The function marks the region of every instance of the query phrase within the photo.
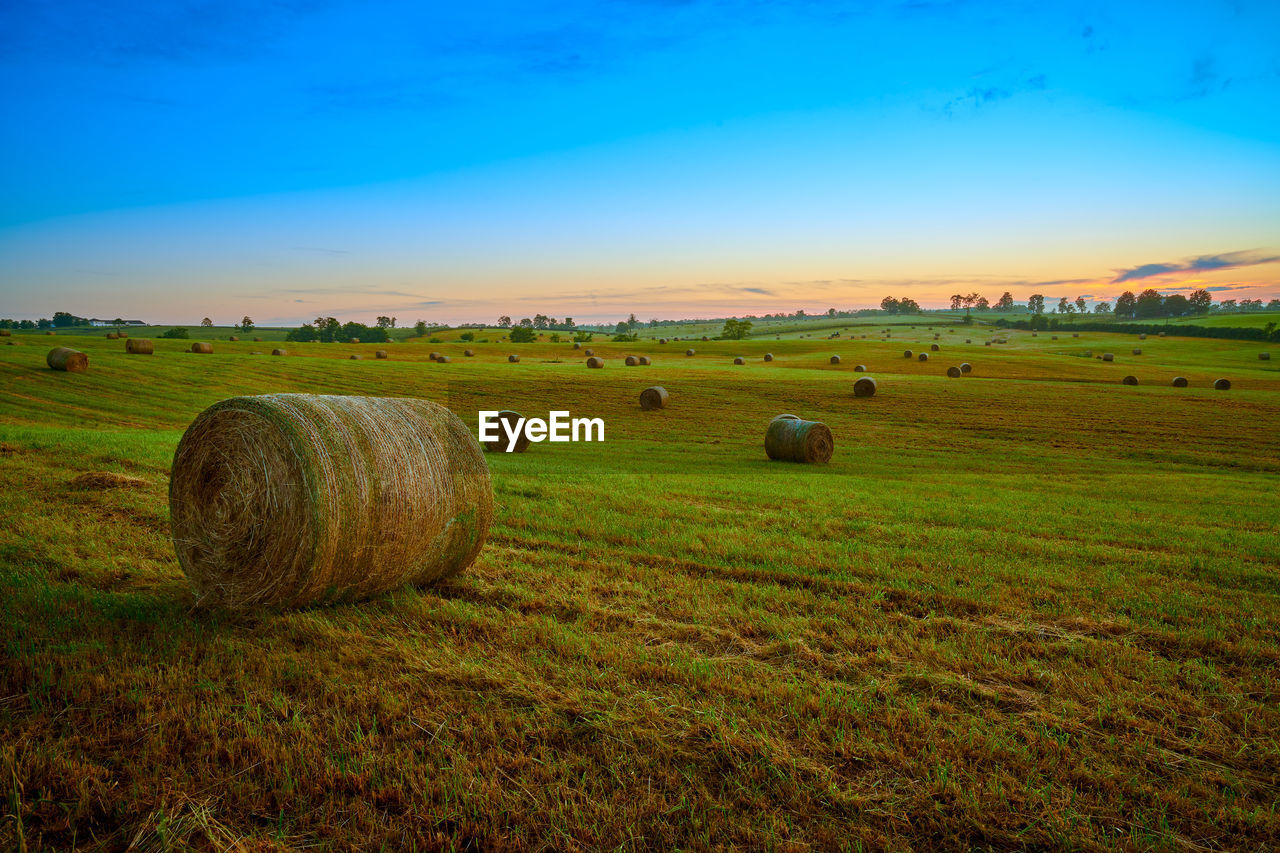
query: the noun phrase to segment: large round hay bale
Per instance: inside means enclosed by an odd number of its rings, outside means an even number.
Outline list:
[[[1051,335],[1051,340],[1054,341],[1058,340],[1058,336],[1057,335],[1053,335],[1052,337]]]
[[[1033,332],[1031,336],[1031,337],[1035,338],[1038,337],[1038,333]]]
[[[1135,348],[1133,349],[1132,350],[1132,355],[1138,356],[1142,354],[1142,350],[1139,348]]]
[[[486,452],[506,452],[512,443],[506,428],[498,424],[495,429],[499,437],[495,440],[481,443]],[[515,439],[514,446],[511,452],[521,453],[526,451],[532,442],[523,428]],[[522,417],[519,413],[511,410],[503,410],[498,413],[495,419],[512,424],[513,429]]]
[[[1213,388],[1216,390],[1229,390],[1231,387],[1231,381],[1225,378],[1220,378],[1214,381]]]
[[[446,355],[441,355],[436,361],[437,364],[446,364],[451,362],[451,358]]]
[[[594,356],[594,350],[589,348],[584,351],[585,355],[589,357]]]
[[[253,342],[260,342],[262,341],[261,337],[256,336],[252,338]]]
[[[659,338],[658,341],[659,344],[665,345],[668,341],[666,338]]]
[[[736,357],[732,360],[734,365],[744,365],[746,360],[742,357]]]
[[[431,351],[428,356],[430,361],[434,361],[438,359],[442,354],[436,351]]]
[[[908,359],[913,358],[914,354],[912,350],[905,350],[903,354],[904,358]]]
[[[601,357],[593,356],[586,359],[586,364],[588,368],[603,368],[605,365],[604,361]]]
[[[854,384],[854,391],[855,397],[865,397],[874,396],[877,389],[876,383],[874,379],[870,377],[860,377]]]
[[[765,443],[766,453],[770,459],[812,463],[824,463],[830,461],[834,448],[834,440],[830,430],[824,423],[793,418],[774,418],[766,430]]]
[[[654,409],[665,408],[667,404],[669,396],[667,391],[662,386],[653,386],[643,390],[639,397],[640,406],[642,410],[650,410]]]
[[[940,351],[940,347],[939,345],[935,343],[936,344],[931,344],[931,348],[930,346],[931,351]]]
[[[1139,340],[1145,340],[1148,336],[1145,334],[1139,334]]]
[[[694,349],[689,348],[691,349],[686,349],[685,355],[688,357],[692,357],[696,354]]]
[[[1079,336],[1079,334],[1077,333],[1073,333],[1072,336],[1074,338],[1078,338]]]
[[[46,359],[48,367],[54,370],[69,372],[85,372],[88,367],[88,358],[85,353],[65,347],[56,347],[47,354]]]
[[[763,357],[763,361],[768,362],[773,361],[773,357],[772,353],[765,353]]]
[[[118,340],[120,336],[115,332],[110,332],[105,335],[107,340]]]
[[[918,355],[918,360],[921,362],[927,362],[929,359],[929,354],[923,352]]]
[[[988,341],[984,342],[985,347],[986,346],[991,346],[991,341]]]
[[[229,336],[228,340],[232,342],[237,342],[240,340],[239,337],[235,336]]]
[[[574,342],[572,348],[575,350],[580,350],[581,348],[581,343],[579,342]]]
[[[841,364],[841,359],[839,355],[832,355],[829,360],[829,364]]]
[[[154,343],[149,339],[127,339],[125,342],[125,350],[127,354],[154,354]]]
[[[357,344],[361,343],[360,339],[355,337],[353,337],[348,340],[349,344]]]
[[[958,366],[962,374],[969,374],[972,370],[972,366],[968,363],[963,363]]]
[[[169,497],[173,541],[177,555],[201,603],[238,610],[287,607],[364,598],[406,584],[425,584],[467,568],[482,548],[493,514],[492,484],[478,445],[464,424],[446,408],[426,400],[290,394],[225,399],[202,412],[185,432],[173,460]]]
[[[0,329],[0,337],[10,337],[12,332],[8,329]]]
[[[362,359],[362,355],[358,354],[352,354],[349,356],[349,360],[360,360]]]
[[[1139,384],[1139,381],[1137,377],[1132,375],[1126,375],[1122,381],[1123,384],[1128,385],[1135,386]]]
[[[203,342],[196,342],[191,344],[188,352],[199,354],[213,354],[213,347],[211,343]]]
[[[1176,387],[1180,388],[1188,386],[1188,380],[1185,378],[1180,376],[1174,378],[1171,383],[1172,387]]]
[[[1270,360],[1270,352],[1260,352],[1257,359],[1265,361]]]
[[[276,348],[272,350],[271,355],[276,356],[287,356],[288,354],[287,350],[280,348]]]
[[[647,356],[642,355],[638,357],[638,361],[641,366],[647,366],[651,365],[651,359]]]
[[[705,342],[709,341],[709,337],[704,335],[701,339],[704,343]]]
[[[517,354],[510,354],[507,359],[509,363],[516,363],[520,361],[520,356]]]
[[[951,378],[959,378],[962,376],[962,372],[958,366],[954,366],[947,368],[946,375]]]
[[[639,362],[637,357],[633,355],[629,355],[625,357],[624,362],[626,366],[636,366]]]
[[[376,350],[375,353],[375,359],[388,359],[389,357],[387,350]]]
[[[856,364],[853,369],[856,372],[865,372],[867,368],[862,364]]]
[[[1109,353],[1104,353],[1101,357],[1104,362],[1113,362],[1114,358],[1113,354]]]
[[[965,342],[965,344],[971,344],[971,339],[966,339]]]

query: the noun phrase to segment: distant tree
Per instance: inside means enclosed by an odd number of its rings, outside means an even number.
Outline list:
[[[575,328],[575,323],[572,317],[566,317],[563,322],[562,325],[570,329]]]
[[[53,314],[52,323],[55,328],[64,328],[88,324],[86,320],[69,313],[60,311]]]
[[[626,322],[627,326],[629,330],[634,330],[638,324],[638,321],[635,314],[631,313],[628,318]]]
[[[502,328],[509,328],[512,324],[512,320],[510,316],[504,315],[498,318],[498,325]]]
[[[243,318],[240,324],[236,328],[243,333],[247,333],[252,332],[255,327],[253,320],[247,315],[243,317]]]
[[[837,309],[833,308],[829,308],[827,311],[827,316],[833,318],[837,316]]]
[[[213,322],[210,317],[206,317],[201,320],[200,325],[205,328],[213,328]]]
[[[1140,293],[1136,299],[1133,316],[1137,318],[1152,318],[1162,316],[1164,312],[1164,298],[1158,291],[1148,288]]]
[[[1267,311],[1280,311],[1280,298],[1272,299],[1267,305]]]
[[[1056,311],[1060,314],[1069,314],[1074,313],[1074,305],[1068,301],[1066,297],[1061,297]]]
[[[615,326],[615,333],[620,334],[625,334],[630,330],[625,320],[620,320]]]
[[[342,330],[342,325],[336,318],[330,317],[317,318],[316,324],[317,338],[320,342],[332,343],[338,340]]]
[[[524,343],[533,342],[536,338],[536,334],[531,326],[520,325],[512,327],[509,334],[509,338],[512,343]]]
[[[549,324],[549,318],[544,314],[539,313],[534,316],[533,321],[533,327],[537,329],[546,329]]]
[[[524,318],[520,320],[519,325],[528,328],[533,328],[533,323],[532,319],[528,318]]]
[[[1029,328],[1033,330],[1044,330],[1050,327],[1050,320],[1042,313],[1037,313],[1032,316],[1028,322]]]
[[[427,335],[427,325],[424,320],[419,319],[414,326],[414,331],[415,335],[421,337]]]
[[[1208,313],[1213,301],[1212,297],[1208,291],[1204,289],[1198,289],[1192,293],[1188,299],[1189,306],[1193,313],[1202,314]]]
[[[375,323],[377,327],[385,329],[393,329],[395,324],[395,319],[388,316],[378,316]]]
[[[48,329],[52,328],[53,324],[51,320],[47,318],[40,318],[37,322],[37,328],[42,329]]]
[[[188,339],[189,335],[188,330],[184,327],[179,327],[177,328],[172,328],[160,334],[159,337],[165,339]]]
[[[1028,309],[1034,314],[1038,315],[1043,313],[1044,309],[1044,296],[1041,294],[1033,294],[1028,299]]]
[[[1098,303],[1094,306],[1094,314],[1110,314],[1112,310],[1111,305],[1107,302],[1103,301]]]
[[[958,310],[961,308],[964,298],[962,294],[953,294],[950,298],[950,307],[952,311]]]
[[[1236,300],[1232,299],[1221,300],[1219,304],[1220,311],[1229,313],[1236,311],[1238,306]]]
[[[899,313],[906,314],[915,313],[919,313],[921,309],[918,303],[913,298],[905,297],[899,301]]]
[[[574,333],[573,341],[581,343],[589,342],[593,340],[593,332],[579,330]]]
[[[312,342],[317,340],[317,331],[315,326],[308,323],[289,331],[286,336],[286,341],[303,342]]]
[[[1117,318],[1124,319],[1130,319],[1134,317],[1136,298],[1134,294],[1130,291],[1126,291],[1115,301],[1114,313]]]
[[[897,314],[899,310],[900,301],[892,297],[887,296],[883,298],[880,306],[882,310],[889,314]]]
[[[1083,296],[1078,296],[1074,302],[1077,312],[1081,314],[1087,313],[1087,304]]]
[[[749,320],[727,319],[721,333],[721,337],[725,339],[738,340],[745,338],[752,327],[753,323]]]
[[[995,304],[995,310],[1004,312],[1013,309],[1014,301],[1012,295],[1009,291],[1006,291]]]
[[[980,311],[986,311],[990,309],[990,301],[985,297],[979,297],[975,307]]]

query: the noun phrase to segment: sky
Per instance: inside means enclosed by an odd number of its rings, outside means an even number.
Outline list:
[[[1123,290],[1212,291],[1216,299],[1280,297],[1280,5],[1271,0],[1213,3],[1045,3],[908,0],[851,3],[598,0],[591,2],[326,2],[21,3],[0,0],[0,316],[35,319],[59,311],[162,323],[233,322],[248,314],[260,325],[294,325],[321,315],[370,323],[378,315],[453,324],[546,314],[585,322],[736,315],[874,307],[888,294],[941,308],[954,292],[1112,301]]]

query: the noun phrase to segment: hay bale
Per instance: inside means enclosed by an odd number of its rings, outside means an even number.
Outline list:
[[[701,339],[704,343],[705,342],[709,341],[709,337],[708,337],[704,335]]]
[[[1051,340],[1054,341],[1058,340],[1058,336],[1057,335],[1053,335],[1052,337],[1051,335]]]
[[[1033,332],[1031,336],[1034,338],[1038,337],[1038,333]]]
[[[55,332],[51,330],[45,332],[46,336],[51,336],[55,335]]]
[[[766,454],[772,460],[782,460],[809,463],[824,463],[830,461],[834,448],[834,440],[830,429],[821,422],[803,420],[791,416],[773,418],[767,429],[765,439]]]
[[[262,341],[261,337],[256,336],[252,338],[253,342],[260,342]]]
[[[446,364],[451,362],[451,357],[443,355],[436,359],[436,364]]]
[[[1139,381],[1136,376],[1130,375],[1126,375],[1121,382],[1125,385],[1135,386],[1139,384]]]
[[[965,344],[971,344],[971,339],[966,339],[965,342]]]
[[[483,546],[494,511],[489,473],[477,443],[462,421],[446,408],[426,400],[290,394],[225,399],[202,412],[185,432],[174,457],[169,493],[173,543],[183,569],[193,583],[199,603],[236,610],[291,607],[364,598],[402,585],[427,583],[455,574],[470,565]]]
[[[1171,383],[1172,387],[1176,387],[1180,388],[1188,386],[1188,380],[1185,378],[1180,376],[1174,378]]]
[[[520,356],[516,354],[510,354],[507,359],[509,363],[518,363],[520,360]]]
[[[349,344],[357,344],[361,343],[360,339],[354,337],[349,339]]]
[[[921,362],[926,362],[930,359],[928,353],[921,352],[918,356],[918,360]]]
[[[934,340],[940,340],[940,334],[935,334],[934,336]]]
[[[959,365],[962,374],[969,374],[972,370],[972,366],[967,362]]]
[[[7,329],[0,329],[0,337],[11,337],[11,331]]]
[[[1104,362],[1113,362],[1114,358],[1113,354],[1109,353],[1104,353],[1101,357]]]
[[[662,345],[664,345],[669,341],[665,338],[659,338],[658,343]]]
[[[579,342],[574,342],[572,348],[575,350],[580,350],[581,348],[581,343]]]
[[[201,342],[196,342],[191,344],[188,352],[199,354],[213,354],[213,347],[211,343]]]
[[[1220,378],[1214,381],[1213,388],[1216,390],[1229,390],[1231,387],[1231,381],[1225,378]]]
[[[276,356],[288,356],[288,351],[280,348],[276,348],[272,350],[271,355]]]
[[[122,331],[117,333],[119,338],[121,339],[125,339],[129,337],[129,333],[125,332]]]
[[[595,356],[591,356],[586,361],[587,368],[603,368],[605,365],[604,361],[601,357]]]
[[[909,350],[905,350],[903,354],[904,358],[909,359],[913,357],[914,355],[913,351]]]
[[[434,361],[438,359],[442,354],[436,351],[431,351],[429,354],[429,360]]]
[[[744,365],[746,360],[742,357],[735,357],[733,361],[733,365]]]
[[[665,408],[667,404],[669,396],[667,391],[662,386],[653,386],[643,390],[639,397],[639,403],[642,410],[649,410]]]
[[[85,372],[88,368],[88,358],[85,353],[65,347],[56,347],[47,353],[46,360],[48,367],[54,370],[69,372]]]
[[[154,353],[154,343],[149,339],[127,339],[125,343],[125,350],[127,354],[145,354],[149,355]]]
[[[481,443],[486,452],[507,452],[512,443],[506,429],[498,424],[497,429],[499,437],[492,441]],[[516,437],[512,452],[521,453],[526,451],[531,443],[526,431],[522,430]],[[513,425],[517,424],[522,417],[519,413],[511,410],[504,410],[499,412],[496,419]]]
[[[870,377],[860,377],[854,384],[854,391],[855,397],[868,397],[873,396],[876,392],[877,388],[875,380]]]
[[[584,351],[585,355],[589,357],[594,356],[594,350],[589,348]]]
[[[1145,334],[1139,334],[1139,340],[1145,340],[1148,336]]]
[[[231,336],[227,339],[232,342],[237,342],[240,340],[239,337],[235,336]]]
[[[856,364],[853,369],[856,372],[865,372],[867,368],[862,364]]]
[[[1265,361],[1270,360],[1270,352],[1260,352],[1257,359]]]
[[[636,366],[639,362],[636,356],[632,355],[625,356],[624,362],[626,366]]]
[[[934,352],[940,351],[940,346],[936,343],[931,345],[931,351],[936,351]]]
[[[1073,333],[1072,336],[1074,338],[1078,338],[1079,336],[1079,334],[1077,333]]]
[[[841,364],[841,359],[839,355],[832,355],[829,360],[829,364]]]
[[[762,359],[766,362],[770,362],[773,361],[774,356],[770,353],[765,353]]]
[[[474,357],[475,354],[474,351],[470,349],[466,349],[464,352],[464,357]]]
[[[71,479],[68,485],[73,488],[88,490],[101,490],[123,488],[143,488],[149,485],[148,480],[112,472],[86,472]]]
[[[109,332],[105,336],[107,340],[119,340],[119,334],[115,332]]]
[[[985,347],[986,346],[991,346],[991,341],[988,341],[984,342]]]
[[[693,357],[696,353],[694,349],[690,348],[691,349],[686,349],[685,354],[688,357]]]
[[[1138,348],[1134,348],[1133,350],[1132,348],[1132,354],[1136,356],[1138,356],[1142,354],[1142,350]]]
[[[385,350],[376,350],[375,353],[375,358],[384,360],[389,358],[388,352]]]
[[[349,356],[349,360],[361,360],[362,356],[359,354],[352,354]]]
[[[1162,337],[1162,338],[1166,336],[1166,333],[1164,332],[1160,332],[1159,334],[1158,332],[1158,337]]]
[[[641,366],[647,366],[651,365],[651,359],[647,356],[642,355],[638,357],[638,361]]]
[[[951,378],[959,378],[962,376],[962,372],[958,366],[954,366],[947,368],[946,375]]]

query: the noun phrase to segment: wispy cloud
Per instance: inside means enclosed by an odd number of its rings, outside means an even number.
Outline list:
[[[1280,256],[1263,254],[1260,250],[1246,250],[1242,251],[1192,257],[1179,262],[1148,263],[1123,270],[1117,270],[1117,275],[1111,282],[1120,283],[1173,273],[1210,271],[1252,266],[1280,261]]]

